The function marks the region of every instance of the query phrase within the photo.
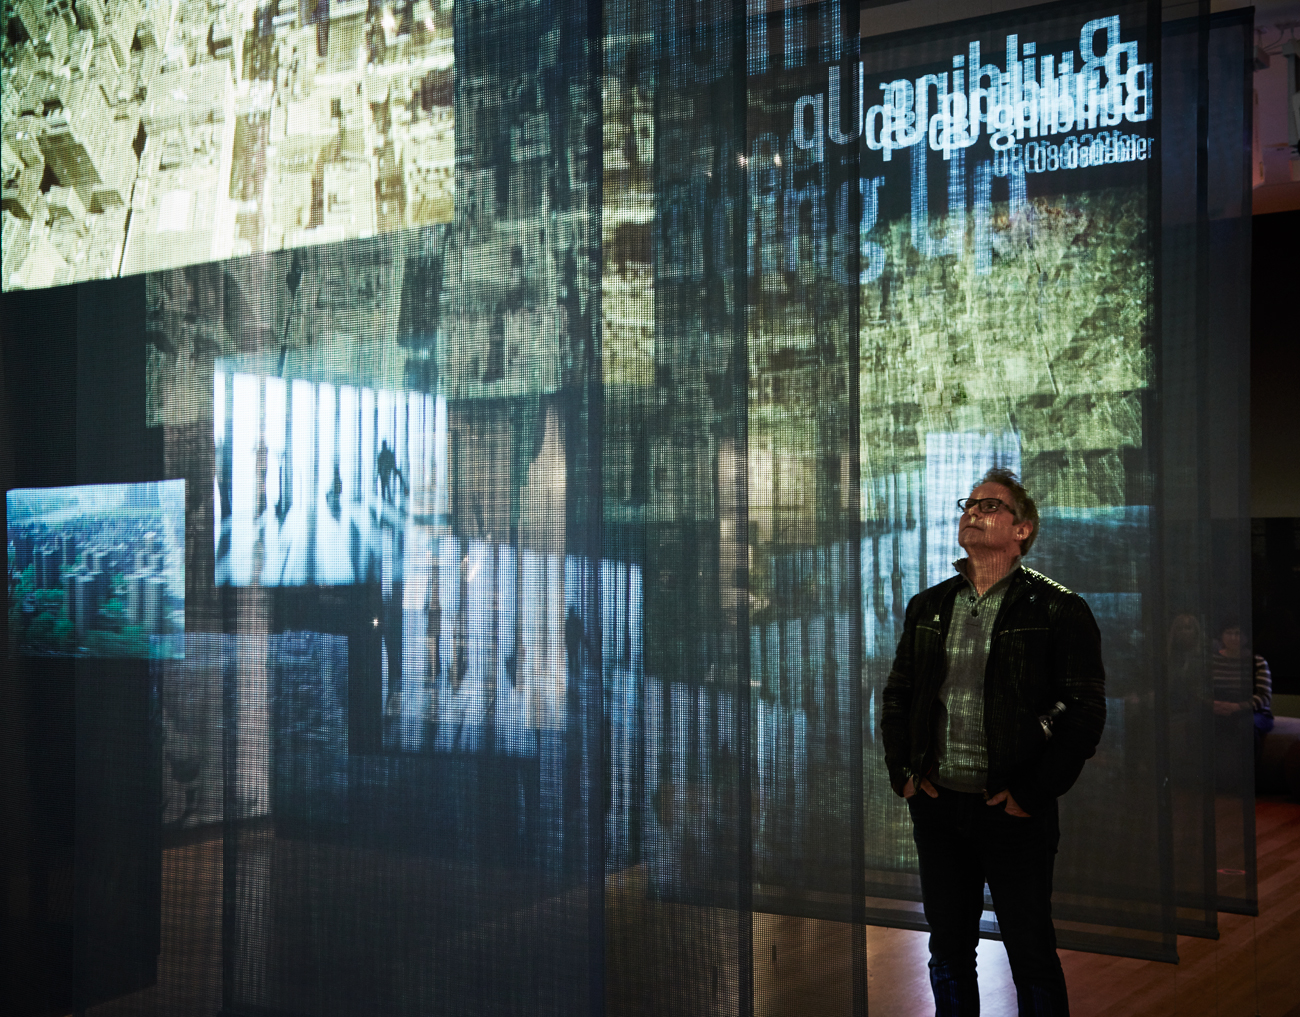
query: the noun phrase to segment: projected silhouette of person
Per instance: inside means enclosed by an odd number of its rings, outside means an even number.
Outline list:
[[[394,502],[392,480],[395,475],[405,491],[408,487],[397,464],[395,454],[385,439],[381,444],[381,450],[377,458],[377,470],[381,484],[381,493],[383,501]]]
[[[339,465],[335,463],[332,483],[326,494],[326,501],[331,515],[336,520],[341,519],[341,496],[343,485]]]
[[[574,606],[569,605],[564,626],[568,670],[572,688],[576,688],[582,674],[582,649],[590,650],[590,643],[585,631],[584,621]]]

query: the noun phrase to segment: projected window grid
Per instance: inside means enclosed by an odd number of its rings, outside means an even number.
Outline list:
[[[432,395],[219,371],[214,375],[214,436],[218,466],[214,494],[221,512],[214,534],[218,585],[334,584],[360,582],[380,575],[385,561],[392,561],[392,544],[382,536],[412,524],[433,525],[445,511],[447,430],[445,401]]]

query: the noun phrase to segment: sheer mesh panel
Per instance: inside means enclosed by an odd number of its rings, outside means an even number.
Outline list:
[[[867,1001],[861,855],[863,842],[860,660],[857,416],[859,145],[831,143],[829,138],[858,135],[858,11],[834,2],[754,16],[749,22],[747,132],[749,219],[747,262],[748,303],[749,647],[756,814],[753,838],[754,909],[770,914],[755,925],[755,993],[777,1009],[817,1004],[826,1013],[861,1012]]]
[[[1249,709],[1221,716],[1230,700],[1234,707],[1250,701],[1250,668],[1230,665],[1237,689],[1215,691],[1222,626],[1242,617],[1249,596],[1244,584],[1245,522],[1245,365],[1240,356],[1248,326],[1249,308],[1237,299],[1249,266],[1249,139],[1244,130],[1250,97],[1245,42],[1251,35],[1249,20],[1236,15],[1168,22],[1164,27],[1163,202],[1165,217],[1162,252],[1165,417],[1164,444],[1166,664],[1174,870],[1180,932],[1215,935],[1217,910],[1253,912],[1255,906],[1252,735]],[[1195,95],[1201,63],[1208,68],[1208,97],[1201,113]],[[1209,278],[1234,280],[1222,300],[1206,297]],[[1201,175],[1195,173],[1198,130],[1212,154]],[[1206,496],[1216,477],[1229,478],[1221,490]]]
[[[420,23],[373,26],[369,54],[390,82],[382,107],[371,98],[368,125],[389,118],[413,123],[456,101],[456,223],[149,277],[151,328],[170,341],[155,343],[150,410],[168,429],[168,458],[186,468],[189,440],[216,449],[211,465],[194,464],[194,501],[211,522],[189,553],[210,562],[207,623],[230,633],[191,650],[223,691],[225,790],[221,979],[226,1013],[582,1012],[601,981],[603,810],[599,476],[601,424],[590,394],[598,380],[599,176],[594,159],[599,122],[586,6],[514,7],[468,3],[455,6],[455,90],[406,93],[388,50],[433,29]],[[412,202],[413,147],[392,155],[408,179],[378,205]]]
[[[611,726],[624,704],[637,710],[638,745],[614,757],[631,820],[625,855],[608,863],[608,1005],[616,1013],[752,1013],[749,833],[752,793],[747,690],[745,511],[744,279],[739,270],[744,232],[743,12],[737,3],[725,0],[688,5],[606,5],[604,356],[609,447],[605,510],[608,547],[630,546],[626,588],[645,627],[629,639],[631,670],[622,669],[616,644],[607,677]],[[621,570],[612,576],[614,591],[624,586]],[[623,736],[613,733],[610,751],[617,751]]]
[[[863,566],[864,659],[867,689],[867,885],[881,900],[880,919],[920,928],[921,915],[884,901],[918,899],[909,824],[885,777],[875,713],[910,596],[954,573],[957,499],[991,466],[1007,466],[1021,474],[1040,507],[1042,531],[1028,564],[1084,596],[1101,628],[1107,676],[1107,725],[1097,752],[1061,806],[1062,843],[1056,866],[1054,912],[1062,945],[1172,959],[1174,950],[1168,807],[1161,790],[1166,764],[1158,643],[1148,635],[1157,625],[1161,519],[1154,511],[1160,375],[1156,261],[1159,239],[1158,123],[1151,116],[1160,35],[1149,4],[1101,6],[1063,4],[897,35],[877,35],[892,24],[864,11],[864,96],[880,82],[894,105],[939,103],[952,73],[971,88],[1035,81],[1037,122],[999,114],[1000,133],[969,146],[952,109],[917,143],[868,123],[863,174],[873,197],[863,221],[862,354]],[[1107,47],[1127,45],[1132,66],[1146,65],[1147,83],[1128,81],[1129,108],[1090,113],[1071,73],[1104,28]],[[1107,820],[1118,802],[1128,818],[1120,830]],[[985,932],[998,931],[986,898]]]

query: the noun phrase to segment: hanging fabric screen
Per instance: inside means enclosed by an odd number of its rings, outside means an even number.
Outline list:
[[[1243,646],[1249,647],[1248,536],[1247,366],[1241,355],[1248,342],[1250,238],[1249,183],[1252,19],[1238,11],[1202,19],[1175,20],[1164,25],[1164,105],[1163,242],[1165,401],[1164,473],[1167,634],[1166,645],[1175,861],[1180,931],[1193,935],[1199,922],[1215,935],[1217,911],[1256,913],[1252,709],[1252,670],[1248,653],[1229,661],[1223,654],[1223,629],[1240,626]]]
[[[748,688],[746,513],[743,235],[744,231],[744,5],[721,0],[688,5],[621,3],[605,5],[603,357],[606,407],[605,518],[609,604],[634,603],[625,646],[605,658],[613,814],[607,855],[607,1001],[611,1012],[752,1012],[755,984],[749,841],[754,816]]]
[[[1083,595],[1099,622],[1107,671],[1107,727],[1097,754],[1063,804],[1054,909],[1062,945],[1166,959],[1176,956],[1172,850],[1205,839],[1205,782],[1181,797],[1201,802],[1175,826],[1164,670],[1166,563],[1162,534],[1184,514],[1209,521],[1201,499],[1167,515],[1160,500],[1167,473],[1159,436],[1185,432],[1189,419],[1160,397],[1170,370],[1208,381],[1206,368],[1167,347],[1172,337],[1162,311],[1174,298],[1160,259],[1169,242],[1160,205],[1171,179],[1194,188],[1197,160],[1173,160],[1163,141],[1157,69],[1168,80],[1170,49],[1162,46],[1159,8],[1060,4],[937,28],[864,12],[864,69],[885,92],[874,121],[868,121],[863,175],[877,192],[877,218],[863,217],[864,249],[875,263],[863,291],[864,618],[867,686],[880,696],[906,597],[943,577],[954,548],[955,516],[945,508],[992,465],[1007,465],[1023,474],[1042,507],[1042,536],[1030,564]],[[915,895],[907,827],[868,740],[868,883],[884,898]],[[953,123],[955,109],[941,105],[950,72],[968,92],[997,78],[1023,90],[1030,81],[1038,123],[1022,114],[999,120],[1003,134],[968,143]],[[1068,91],[1080,69],[1105,63],[1101,44],[1131,53],[1123,103],[1094,114]],[[926,86],[940,115],[924,138],[918,123],[890,120],[889,105],[920,109]],[[1129,818],[1119,839],[1103,819],[1119,804]],[[1180,257],[1204,257],[1205,243],[1183,241]],[[896,905],[883,905],[881,920],[908,923]],[[1178,752],[1208,742],[1179,732]],[[874,467],[912,456],[914,467]],[[1204,887],[1205,865],[1185,870]],[[907,35],[874,35],[894,26],[911,28]],[[1206,703],[1190,711],[1202,731]],[[1183,116],[1190,104],[1165,100]]]

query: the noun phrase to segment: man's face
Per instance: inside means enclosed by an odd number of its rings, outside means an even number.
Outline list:
[[[976,499],[995,498],[1004,503],[994,513],[982,513],[976,505],[962,513],[959,523],[959,545],[969,553],[973,552],[1020,554],[1020,542],[1029,536],[1034,526],[1029,521],[1016,522],[1011,508],[1014,504],[1012,494],[1005,486],[995,483],[983,483],[972,490],[971,497]]]

